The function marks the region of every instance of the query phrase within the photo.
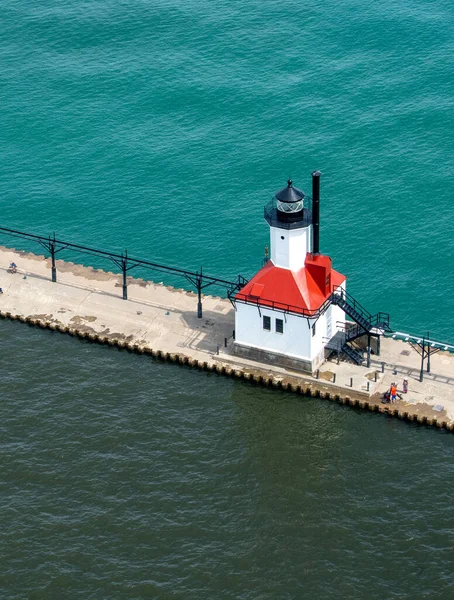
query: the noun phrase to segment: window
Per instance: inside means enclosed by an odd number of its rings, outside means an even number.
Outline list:
[[[283,333],[283,327],[284,323],[282,319],[276,319],[276,332],[279,333]]]
[[[271,330],[271,318],[268,316],[263,316],[263,329],[269,331]]]
[[[312,326],[312,337],[314,337],[316,333],[316,324],[315,322]]]

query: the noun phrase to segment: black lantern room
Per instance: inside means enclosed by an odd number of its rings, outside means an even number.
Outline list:
[[[303,191],[293,187],[292,179],[288,179],[287,186],[275,194],[277,202],[276,206],[277,210],[277,219],[286,222],[294,222],[300,220],[303,214],[303,200],[305,195]]]
[[[276,193],[274,198],[265,207],[264,216],[269,225],[285,229],[295,229],[307,226],[311,224],[311,205],[310,198],[306,198],[303,191],[294,187],[291,179],[289,179],[286,187]]]

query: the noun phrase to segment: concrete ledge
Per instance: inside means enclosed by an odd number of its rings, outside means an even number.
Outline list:
[[[377,399],[372,398],[368,400],[343,393],[341,388],[327,390],[316,380],[305,386],[297,383],[292,377],[284,378],[273,376],[267,376],[265,372],[257,372],[253,373],[212,362],[205,361],[201,362],[187,355],[156,351],[148,347],[141,346],[134,342],[129,342],[113,337],[102,336],[62,326],[55,325],[47,320],[27,317],[20,315],[12,314],[8,311],[0,311],[0,318],[21,322],[33,326],[69,334],[74,337],[138,354],[147,354],[156,360],[160,360],[205,371],[211,371],[223,376],[239,378],[253,384],[274,388],[297,394],[329,400],[353,407],[380,413],[384,415],[395,417],[416,424],[444,430],[448,432],[454,432],[454,423],[434,417],[413,413],[408,410],[400,410],[396,407],[381,404]]]
[[[235,356],[245,358],[263,363],[287,368],[305,373],[312,374],[315,367],[312,362],[313,361],[290,357],[277,353],[243,345],[235,342],[233,349]]]

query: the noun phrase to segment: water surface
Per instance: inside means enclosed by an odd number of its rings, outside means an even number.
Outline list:
[[[1,225],[48,235],[54,231],[63,239],[132,254],[225,277],[253,274],[260,267],[269,232],[262,218],[263,206],[288,177],[310,194],[310,171],[322,170],[321,248],[348,277],[349,291],[369,309],[390,312],[394,327],[453,341],[454,285],[451,275],[454,253],[452,138],[454,22],[452,4],[446,0],[422,1],[337,2],[160,0],[41,1],[9,0],[3,3],[0,84],[0,177]],[[10,598],[175,598],[318,599],[451,598],[453,594],[453,541],[451,495],[453,444],[450,436],[318,401],[287,395],[97,347],[13,323],[0,322],[2,368],[1,451],[2,509],[0,513],[3,597]],[[0,244],[23,245],[2,235]]]

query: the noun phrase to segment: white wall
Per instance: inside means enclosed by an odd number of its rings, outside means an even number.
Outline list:
[[[327,311],[317,319],[310,320],[311,325],[311,329],[310,336],[311,334],[310,343],[311,359],[313,359],[322,352],[326,343],[327,313]],[[312,336],[312,327],[315,322],[315,334],[316,335]]]
[[[335,334],[338,329],[344,330],[335,323],[344,320],[345,316],[342,310],[333,305],[322,315],[316,320],[298,316],[260,307],[260,313],[257,306],[237,302],[235,313],[235,338],[236,343],[311,361],[322,353],[327,342],[327,328],[330,311],[332,320],[331,337]],[[263,329],[263,315],[271,317],[271,331]],[[284,334],[276,333],[276,319],[282,319],[284,323]],[[313,335],[312,328],[315,322],[315,335]]]
[[[315,325],[315,335],[312,335],[312,329],[315,319],[310,319],[290,314],[286,314],[261,307],[259,312],[257,306],[236,302],[235,323],[236,343],[307,360],[313,360],[323,349],[326,342],[326,313],[319,317]],[[271,317],[271,331],[263,329],[263,315]],[[276,333],[276,319],[282,319],[284,323],[284,334]]]
[[[307,319],[293,315],[267,309],[260,308],[260,314],[257,306],[237,302],[235,313],[235,339],[237,343],[307,360],[311,360],[311,333],[307,323]],[[284,334],[275,332],[275,322],[276,318],[284,320]],[[271,332],[263,329],[263,315],[271,317]]]
[[[331,305],[332,315],[332,333],[333,337],[336,331],[344,331],[345,328],[340,324],[345,322],[346,318],[345,313],[340,307],[336,305]],[[344,281],[340,287],[345,290],[346,288],[346,281]]]
[[[270,227],[271,260],[275,266],[296,271],[303,268],[306,254],[311,248],[311,242],[312,226],[310,225],[301,229],[289,230],[274,227]]]

